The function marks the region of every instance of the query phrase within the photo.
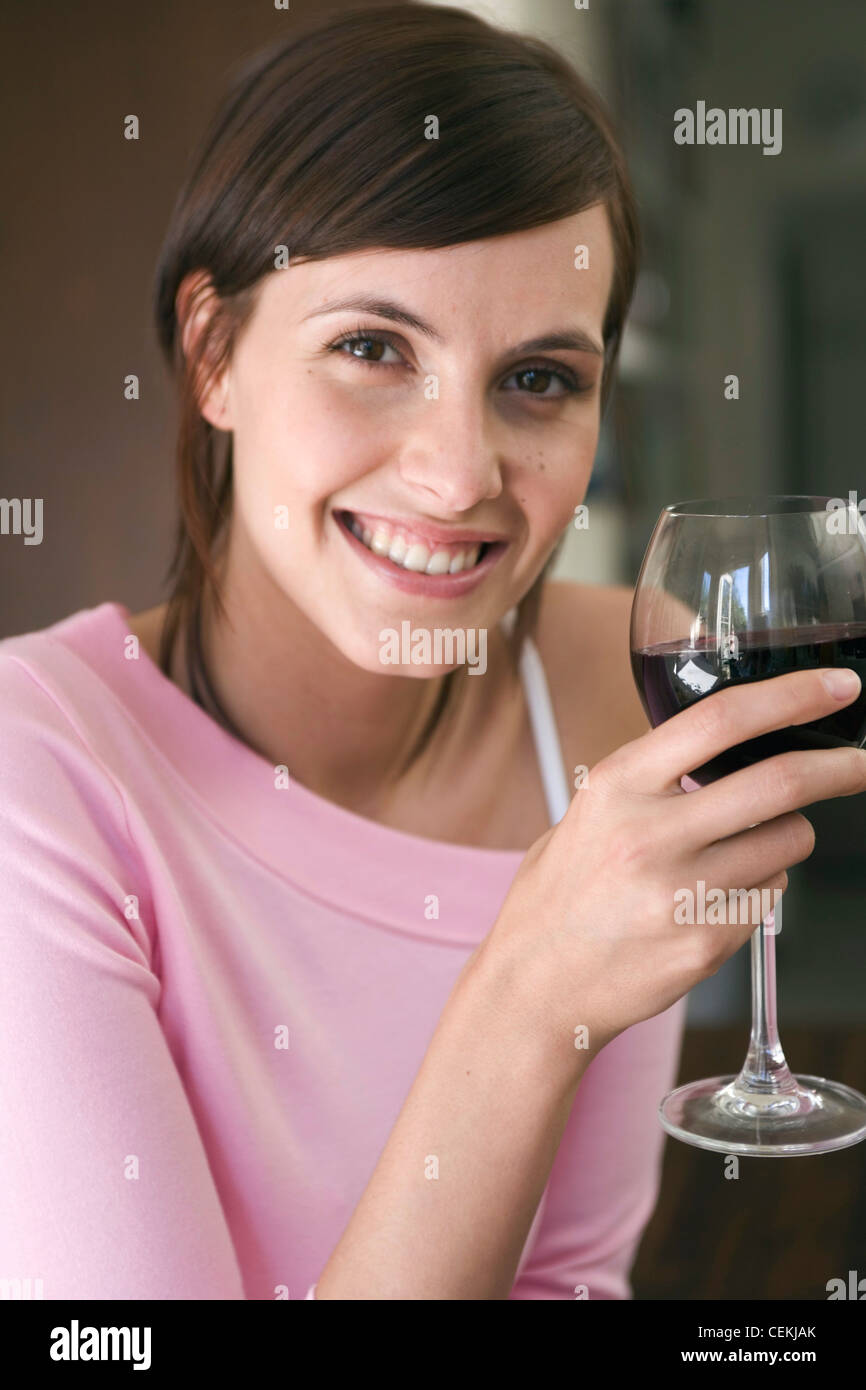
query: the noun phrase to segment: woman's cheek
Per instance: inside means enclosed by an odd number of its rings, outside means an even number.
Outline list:
[[[357,461],[365,445],[370,454],[369,467],[378,466],[382,459],[390,457],[389,450],[400,438],[410,419],[407,402],[396,402],[392,393],[370,387],[348,386],[334,382],[291,403],[286,408],[284,429],[293,449],[303,450],[315,460],[331,460],[328,474],[340,473]]]
[[[575,518],[575,508],[582,504],[589,478],[589,470],[584,474],[576,467],[573,455],[568,467],[555,477],[551,473],[552,465],[546,465],[542,487],[526,485],[518,491],[522,499],[521,508],[526,519],[528,533],[531,538],[531,548],[525,560],[534,572],[540,559],[546,556]]]

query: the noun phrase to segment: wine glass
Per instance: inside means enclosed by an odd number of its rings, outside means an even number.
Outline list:
[[[630,642],[633,674],[648,718],[654,726],[727,685],[763,680],[796,669],[839,666],[855,669],[864,685],[855,702],[821,719],[776,730],[733,747],[689,774],[699,787],[770,756],[793,750],[864,746],[866,739],[866,523],[850,493],[849,500],[815,496],[703,499],[665,506],[656,524],[639,573],[632,608]],[[717,1076],[678,1087],[666,1096],[659,1107],[660,1122],[670,1135],[706,1150],[764,1156],[815,1154],[849,1146],[866,1138],[866,1097],[847,1086],[821,1077],[791,1074],[781,1048],[776,1023],[775,916],[770,912],[751,936],[752,1022],[748,1052],[739,1076]]]

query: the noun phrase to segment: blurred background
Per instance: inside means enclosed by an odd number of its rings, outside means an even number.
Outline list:
[[[638,196],[645,242],[643,267],[589,492],[590,525],[570,532],[557,572],[585,582],[633,584],[657,514],[670,501],[721,494],[774,492],[866,495],[858,411],[866,369],[866,6],[851,0],[592,0],[588,10],[565,0],[493,0],[464,8],[552,41],[605,97],[618,124]],[[44,497],[46,545],[25,547],[21,536],[0,537],[0,637],[41,627],[111,597],[137,612],[160,601],[174,522],[174,407],[151,329],[150,292],[155,259],[189,157],[232,67],[309,13],[359,6],[292,0],[288,9],[240,0],[80,0],[75,4],[5,0],[3,162],[7,199],[0,229],[6,330],[0,373],[0,497]],[[821,1297],[835,1259],[857,1262],[847,1242],[866,1234],[862,1146],[814,1160],[825,1181],[816,1184],[811,1163],[744,1163],[761,1216],[720,1175],[721,1157],[669,1143],[662,1200],[642,1250],[634,1285],[638,1297]],[[857,797],[809,808],[819,838],[811,859],[792,870],[777,945],[781,1039],[792,1068],[866,1087],[866,943],[863,896],[866,801]],[[682,1080],[740,1068],[748,1032],[748,953],[743,951],[691,994]],[[782,153],[765,157],[760,146],[678,146],[673,139],[674,111],[701,101],[722,107],[783,108]],[[795,1258],[803,1225],[782,1214],[806,1202],[811,1252],[822,1219],[841,1241],[815,1291]],[[744,1263],[731,1232],[738,1222],[757,1244]],[[125,401],[122,380],[131,372],[141,380],[141,400]],[[139,115],[141,139],[122,139],[123,116]],[[818,1188],[837,1194],[824,1218],[816,1205]],[[724,378],[739,377],[739,399],[725,399]],[[719,1197],[711,1213],[705,1197],[708,1180]]]

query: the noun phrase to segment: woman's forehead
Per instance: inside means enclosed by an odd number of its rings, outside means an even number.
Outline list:
[[[322,321],[340,312],[373,313],[375,305],[406,307],[416,319],[436,329],[443,323],[463,321],[480,312],[488,319],[519,314],[531,317],[525,336],[532,336],[535,320],[578,306],[587,318],[601,321],[607,301],[614,264],[613,242],[604,206],[598,205],[567,218],[520,232],[439,248],[372,248],[315,261],[296,261],[269,276],[264,292],[270,308],[279,315],[289,314],[295,322]],[[407,322],[406,326],[422,332],[418,323]],[[545,321],[538,331],[552,327]]]

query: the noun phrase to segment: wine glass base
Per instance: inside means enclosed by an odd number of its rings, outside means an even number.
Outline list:
[[[866,1097],[850,1087],[820,1077],[797,1075],[797,1091],[783,1095],[771,1093],[744,1100],[735,1087],[737,1076],[722,1076],[690,1083],[671,1091],[659,1105],[659,1118],[663,1127],[672,1137],[701,1148],[727,1154],[745,1154],[755,1156],[793,1156],[823,1153],[856,1144],[866,1138]]]

